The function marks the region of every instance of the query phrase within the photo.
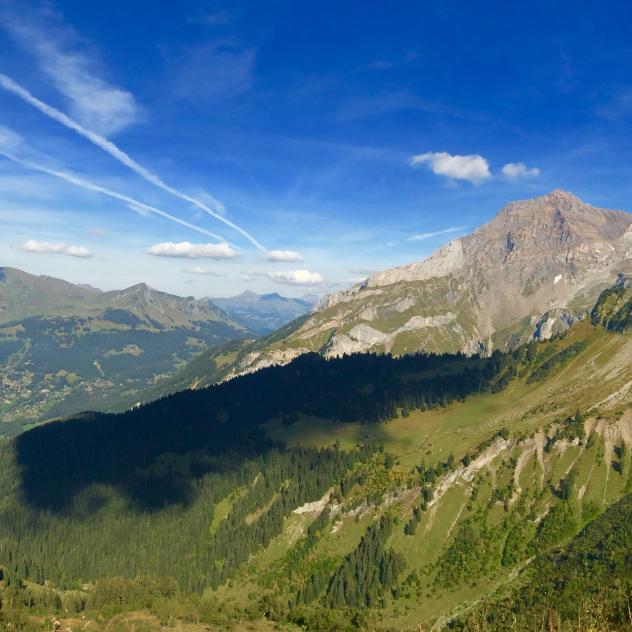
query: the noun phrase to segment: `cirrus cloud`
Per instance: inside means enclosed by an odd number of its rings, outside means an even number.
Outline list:
[[[273,250],[268,253],[267,260],[273,262],[295,262],[302,261],[303,257],[298,252],[289,250]]]
[[[25,52],[33,56],[40,69],[68,101],[73,115],[84,124],[90,125],[103,133],[112,133],[122,130],[139,119],[142,110],[131,93],[110,83],[106,78],[102,62],[94,53],[94,47],[88,44],[71,28],[65,24],[60,16],[49,10],[36,11],[28,15],[11,4],[1,3],[1,25]]]
[[[182,272],[186,274],[208,276],[219,277],[226,276],[221,273],[206,267],[198,266],[183,269]]]
[[[187,241],[177,243],[173,242],[164,242],[152,245],[147,251],[148,254],[155,256],[182,258],[231,259],[237,257],[238,253],[226,242],[215,244],[211,243],[201,244],[194,244]]]
[[[507,163],[502,168],[502,174],[508,178],[516,180],[522,178],[536,177],[540,175],[540,169],[535,167],[533,168],[528,168],[522,161],[517,163]]]
[[[10,151],[20,148],[23,144],[23,140],[22,137],[10,129],[0,125],[0,148],[5,150]]]
[[[84,246],[71,245],[63,243],[55,243],[30,239],[22,243],[20,248],[23,252],[34,253],[63,255],[81,258],[90,258],[94,255]]]
[[[428,153],[413,155],[410,161],[411,166],[416,166],[424,163],[434,174],[447,177],[452,180],[465,180],[473,183],[478,184],[491,177],[488,160],[477,154],[469,155],[452,155],[446,152],[426,152]]]
[[[428,232],[420,233],[411,236],[407,238],[407,241],[423,241],[434,237],[461,231],[465,230],[465,227],[461,226],[456,226],[440,230]]]

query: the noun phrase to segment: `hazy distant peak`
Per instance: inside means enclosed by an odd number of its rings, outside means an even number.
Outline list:
[[[286,297],[284,297],[279,294],[275,292],[274,293],[270,293],[261,295],[259,296],[259,300],[264,301],[276,300],[283,301],[288,301],[293,300]]]
[[[256,332],[264,334],[269,333],[310,311],[313,303],[303,298],[293,298],[285,297],[275,292],[260,294],[247,290],[238,295],[227,298],[205,299],[212,302],[227,313],[232,319]]]
[[[248,300],[256,300],[260,297],[258,294],[250,290],[244,290],[244,291],[234,296],[229,298],[233,299]],[[212,298],[208,300],[213,300]]]

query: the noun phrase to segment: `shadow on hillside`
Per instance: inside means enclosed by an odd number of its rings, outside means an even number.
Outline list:
[[[327,361],[315,354],[305,354],[284,367],[275,366],[199,391],[183,391],[121,414],[86,414],[66,421],[47,424],[20,435],[13,444],[24,500],[32,506],[52,511],[63,511],[70,508],[76,495],[95,484],[105,484],[126,495],[141,509],[151,511],[176,503],[185,504],[191,501],[199,478],[210,472],[227,472],[239,467],[244,459],[258,455],[272,447],[261,425],[274,420],[289,426],[302,415],[337,422],[363,421],[371,424],[390,419],[398,414],[398,406],[405,408],[442,406],[489,387],[491,381],[512,365],[513,359],[495,354],[488,358],[467,358],[459,354],[442,356],[418,355],[396,358],[367,354],[353,355]]]
[[[271,445],[260,428],[247,424],[224,424],[215,415],[205,414],[205,393],[188,392],[157,401],[140,409],[117,415],[89,413],[61,422],[53,422],[24,433],[15,439],[12,446],[24,502],[33,507],[57,513],[69,511],[78,495],[96,485],[110,487],[117,494],[122,494],[141,511],[156,511],[173,504],[189,504],[193,499],[197,480],[209,473],[227,473],[240,467],[244,460],[266,451]],[[102,491],[98,491],[88,504],[93,507]]]

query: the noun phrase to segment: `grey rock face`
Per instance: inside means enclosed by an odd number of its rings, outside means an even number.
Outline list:
[[[563,309],[557,309],[546,312],[536,323],[533,335],[533,339],[538,341],[547,340],[562,333],[584,317],[582,314],[575,314]]]

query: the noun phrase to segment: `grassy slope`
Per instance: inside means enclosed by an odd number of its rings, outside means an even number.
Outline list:
[[[632,416],[626,412],[632,396],[626,389],[632,381],[632,338],[593,327],[587,321],[575,327],[567,337],[544,345],[534,368],[580,341],[587,341],[587,346],[560,366],[554,367],[541,381],[529,382],[524,374],[499,393],[477,395],[443,409],[419,412],[381,424],[341,423],[304,417],[288,427],[274,422],[266,427],[270,437],[291,445],[330,446],[337,441],[346,449],[373,436],[397,459],[393,466],[385,464],[384,456],[376,453],[370,465],[357,465],[365,476],[344,494],[325,495],[322,503],[288,515],[281,533],[248,560],[215,594],[226,609],[239,613],[268,597],[286,605],[315,568],[325,563],[334,569],[358,544],[367,527],[379,516],[389,512],[399,518],[388,544],[403,555],[407,567],[399,579],[397,600],[386,594],[384,608],[378,611],[379,629],[417,629],[417,625],[441,624],[469,609],[517,577],[535,553],[545,553],[552,546],[564,543],[623,493],[630,480],[630,449],[619,471],[613,469],[614,449],[623,441],[632,445]],[[109,510],[122,512],[110,544],[115,548],[118,537],[142,536],[143,529],[155,529],[183,543],[183,556],[190,554],[179,526],[187,511],[200,512],[199,526],[212,537],[238,501],[240,490],[253,486],[260,475],[253,473],[250,483],[247,479],[221,497],[209,493],[191,506],[144,516],[126,515],[125,499],[113,499],[122,505]],[[404,526],[419,503],[421,480],[415,466],[434,467],[452,454],[457,461],[435,481],[432,501],[423,513],[414,535],[404,535]],[[575,523],[557,538],[537,539],[553,508],[569,506]],[[332,514],[313,546],[292,566],[292,558],[300,548],[304,532],[325,505]],[[579,443],[561,433],[561,422],[578,409],[586,413],[585,438]],[[533,544],[505,566],[501,564],[512,531],[524,527],[520,542]],[[576,473],[568,501],[561,501],[554,493],[570,470]],[[97,537],[100,528],[98,511],[82,524]],[[478,538],[468,552],[458,547],[469,532]],[[204,506],[211,498],[212,518],[204,525]],[[475,460],[466,470],[458,462],[468,453]],[[468,553],[483,551],[479,560]],[[489,442],[502,428],[508,431]],[[259,516],[256,509],[247,516]]]
[[[373,437],[384,443],[385,449],[398,456],[403,466],[418,464],[423,457],[427,455],[429,462],[444,459],[452,452],[458,458],[503,426],[513,431],[532,431],[564,415],[573,413],[578,409],[585,411],[616,413],[623,411],[632,397],[623,396],[622,401],[604,401],[632,379],[632,365],[626,363],[627,356],[632,357],[632,340],[594,329],[586,323],[580,323],[563,341],[555,341],[550,344],[559,349],[585,338],[592,343],[580,354],[543,381],[529,384],[524,380],[516,380],[500,393],[472,395],[464,402],[426,412],[412,411],[409,417],[395,419],[386,424],[373,425],[358,423],[337,424],[324,420],[305,418],[289,427],[272,423],[268,430],[270,436],[289,445],[328,446],[338,439],[343,447],[351,447],[364,438]],[[593,376],[587,389],[585,376],[589,370]]]
[[[571,469],[577,473],[571,498],[579,527],[623,494],[630,472],[629,456],[622,473],[615,472],[610,461],[614,441],[631,441],[629,414],[621,415],[632,399],[625,389],[632,380],[632,364],[627,361],[632,351],[632,339],[593,328],[587,322],[576,326],[566,338],[549,344],[558,351],[582,339],[589,340],[587,348],[539,382],[531,383],[519,378],[501,393],[477,395],[447,408],[427,412],[413,411],[409,417],[395,419],[385,424],[337,424],[323,420],[304,418],[289,427],[270,423],[268,435],[289,445],[328,446],[337,441],[346,449],[371,436],[377,439],[399,459],[382,490],[395,501],[361,505],[359,512],[350,511],[353,500],[333,518],[314,555],[319,558],[341,557],[351,551],[375,516],[388,509],[398,515],[402,522],[391,538],[392,545],[404,555],[407,563],[406,575],[414,571],[422,578],[419,587],[404,590],[401,599],[389,602],[382,614],[384,624],[409,629],[460,613],[513,578],[527,560],[504,568],[500,564],[508,523],[524,521],[523,514],[532,514],[532,535],[548,511],[560,501],[552,492]],[[510,447],[502,450],[471,480],[460,479],[451,485],[437,503],[425,513],[413,537],[403,535],[402,525],[410,516],[418,491],[410,474],[413,465],[438,463],[452,454],[459,460],[503,427],[511,431]],[[498,530],[498,544],[490,554],[492,571],[448,589],[433,587],[433,565],[454,541],[460,525],[482,511],[490,525]],[[244,594],[261,589],[261,582],[252,579],[265,577],[271,586],[279,587],[283,558],[310,521],[309,513],[288,518],[283,534],[248,564],[230,585],[220,589],[221,598],[239,604]],[[590,411],[593,417],[585,423],[593,445],[573,445],[559,437],[550,452],[538,452],[527,439],[543,428],[549,428],[577,410]],[[512,485],[512,500],[506,509],[490,500],[494,491]],[[356,491],[358,498],[366,497],[371,482]],[[481,488],[476,499],[470,500],[474,484]],[[592,375],[588,389],[585,376]]]

